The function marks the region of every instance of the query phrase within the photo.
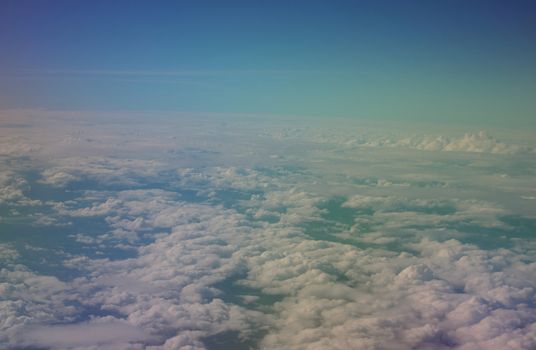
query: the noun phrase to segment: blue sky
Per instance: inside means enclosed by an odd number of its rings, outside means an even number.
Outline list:
[[[514,125],[535,127],[536,81],[536,5],[530,1],[457,1],[441,2],[419,1],[275,1],[271,2],[243,1],[220,2],[216,1],[8,1],[0,3],[0,105],[4,108],[36,108],[90,110],[159,110],[333,116],[408,121],[451,121],[489,125]]]

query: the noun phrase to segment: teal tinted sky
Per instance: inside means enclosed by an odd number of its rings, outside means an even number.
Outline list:
[[[467,121],[478,124],[536,126],[536,4],[532,1],[137,1],[49,1],[3,0],[0,4],[0,104],[2,108],[33,108],[101,110],[161,110],[342,116],[403,121]]]

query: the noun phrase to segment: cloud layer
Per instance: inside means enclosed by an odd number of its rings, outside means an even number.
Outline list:
[[[0,342],[12,350],[28,347],[55,349],[212,349],[216,344],[264,349],[530,349],[536,348],[536,245],[532,237],[536,212],[524,204],[534,186],[534,161],[526,148],[513,148],[483,134],[454,138],[359,141],[346,143],[344,133],[332,135],[327,143],[316,137],[305,141],[301,129],[276,136],[280,126],[233,125],[219,128],[190,121],[178,129],[143,130],[139,126],[104,129],[97,142],[76,142],[76,151],[70,150],[62,135],[48,135],[46,140],[29,137],[40,149],[10,148],[0,159],[0,223],[7,236],[0,244]],[[84,138],[94,139],[92,126],[79,127]],[[515,154],[516,167],[507,159],[502,154]],[[392,152],[367,152],[376,148],[397,150]],[[29,131],[26,126],[19,131],[22,140]],[[416,157],[414,149],[430,151]],[[446,159],[438,154],[443,151],[452,151]],[[151,150],[137,154],[128,148]]]

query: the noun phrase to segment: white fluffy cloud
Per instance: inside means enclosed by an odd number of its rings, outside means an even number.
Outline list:
[[[102,347],[150,345],[154,348],[204,348],[203,337],[233,330],[250,337],[254,329],[262,325],[268,333],[260,340],[260,347],[268,349],[334,349],[355,348],[428,349],[454,346],[470,348],[531,348],[534,344],[534,318],[535,262],[529,263],[530,258],[505,249],[487,251],[454,240],[436,241],[425,238],[400,248],[400,252],[381,249],[364,249],[346,244],[309,239],[302,223],[311,222],[324,225],[318,196],[290,188],[286,191],[272,191],[264,195],[251,195],[250,200],[242,202],[244,214],[216,205],[185,203],[176,193],[159,190],[131,190],[115,192],[90,192],[80,203],[92,202],[86,207],[62,205],[57,213],[71,217],[106,216],[112,228],[135,231],[148,227],[172,230],[169,234],[155,236],[155,242],[138,247],[138,257],[120,260],[73,258],[66,265],[84,271],[86,276],[64,283],[50,277],[39,277],[25,270],[3,271],[10,293],[5,297],[12,306],[25,292],[26,310],[42,310],[43,319],[13,309],[10,323],[3,326],[10,342],[62,348],[94,346],[86,336],[76,337],[77,331],[101,334]],[[382,228],[407,226],[406,219],[396,213],[412,213],[413,218],[431,215],[434,219],[445,216],[447,220],[471,220],[485,224],[505,211],[490,204],[472,201],[441,201],[378,196],[354,195],[341,206],[356,209],[371,209],[381,217]],[[250,308],[224,301],[226,292],[213,285],[245,272],[245,277],[236,283],[268,295],[279,295],[279,302],[261,309]],[[94,321],[61,326],[45,325],[54,320],[69,321],[80,309],[68,306],[67,300],[116,314],[109,329]],[[277,215],[278,221],[263,221],[262,216],[251,222],[246,215],[259,212]],[[251,176],[245,169],[223,186],[239,182],[241,176]],[[108,332],[116,326],[120,336],[107,341]],[[70,337],[62,338],[57,335],[72,328]],[[40,287],[29,291],[21,287],[33,284]],[[52,299],[47,304],[36,304],[38,299]],[[57,314],[45,313],[53,304]]]
[[[356,144],[368,147],[406,147],[426,151],[463,152],[502,154],[534,153],[534,149],[530,147],[526,146],[506,144],[494,138],[482,131],[475,133],[467,133],[458,138],[454,138],[443,136],[433,137],[429,136],[421,137],[411,137],[396,139],[384,139],[365,141],[362,143],[356,140]]]
[[[455,137],[446,135],[415,135],[407,136],[397,130],[396,134],[377,131],[371,132],[356,126],[355,128],[326,130],[325,128],[293,129],[286,129],[267,132],[266,135],[277,140],[307,139],[322,144],[333,144],[342,149],[355,147],[386,148],[402,148],[440,152],[458,152],[504,154],[533,154],[535,150],[534,146],[507,143],[494,138],[484,131],[472,133],[466,133],[462,136]]]
[[[52,276],[58,265],[47,266],[48,275],[32,270],[24,249],[17,251],[14,244],[0,244],[0,343],[14,349],[27,346],[55,349],[206,349],[206,338],[232,332],[243,342],[262,349],[532,349],[536,347],[536,248],[529,237],[533,216],[516,191],[531,187],[531,149],[502,143],[482,133],[458,138],[386,138],[335,132],[310,137],[314,130],[289,129],[270,141],[275,129],[252,126],[215,130],[208,123],[179,130],[186,141],[171,137],[169,130],[116,129],[100,133],[82,128],[72,138],[56,135],[42,140],[44,157],[32,167],[20,166],[0,173],[0,207],[5,210],[34,208],[29,218],[45,218],[57,224],[73,222],[56,252],[75,277]],[[482,169],[507,167],[504,158],[493,154],[515,154],[523,165],[522,176],[482,177]],[[34,184],[68,196],[36,201],[29,190]],[[447,162],[430,156],[436,151],[451,151]],[[455,153],[489,153],[488,163],[474,163],[480,155]],[[396,149],[396,154],[368,152],[369,148]],[[6,164],[22,164],[18,154],[2,160]],[[483,178],[501,182],[500,193],[494,194],[495,182],[481,182]],[[115,147],[130,155],[109,157]],[[417,158],[411,149],[432,151]],[[496,238],[499,245],[486,246],[488,237]],[[114,256],[113,251],[128,249],[129,254]],[[41,176],[37,180],[28,176],[28,169]],[[134,150],[151,149],[138,156]],[[98,223],[96,232],[89,227],[92,222]],[[42,228],[44,219],[32,222]],[[352,155],[356,147],[366,151]]]
[[[32,206],[41,204],[40,200],[31,200],[24,194],[30,187],[27,181],[21,176],[10,170],[0,170],[0,205],[15,206]]]

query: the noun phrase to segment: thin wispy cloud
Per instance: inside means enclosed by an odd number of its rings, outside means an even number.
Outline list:
[[[19,70],[7,73],[6,71],[1,75],[16,76],[98,76],[121,77],[214,77],[225,76],[248,75],[275,75],[298,74],[315,74],[326,73],[321,71],[305,70],[266,69],[227,69],[205,70],[121,70],[99,69],[89,69],[85,70],[79,69],[60,69],[56,70]]]

